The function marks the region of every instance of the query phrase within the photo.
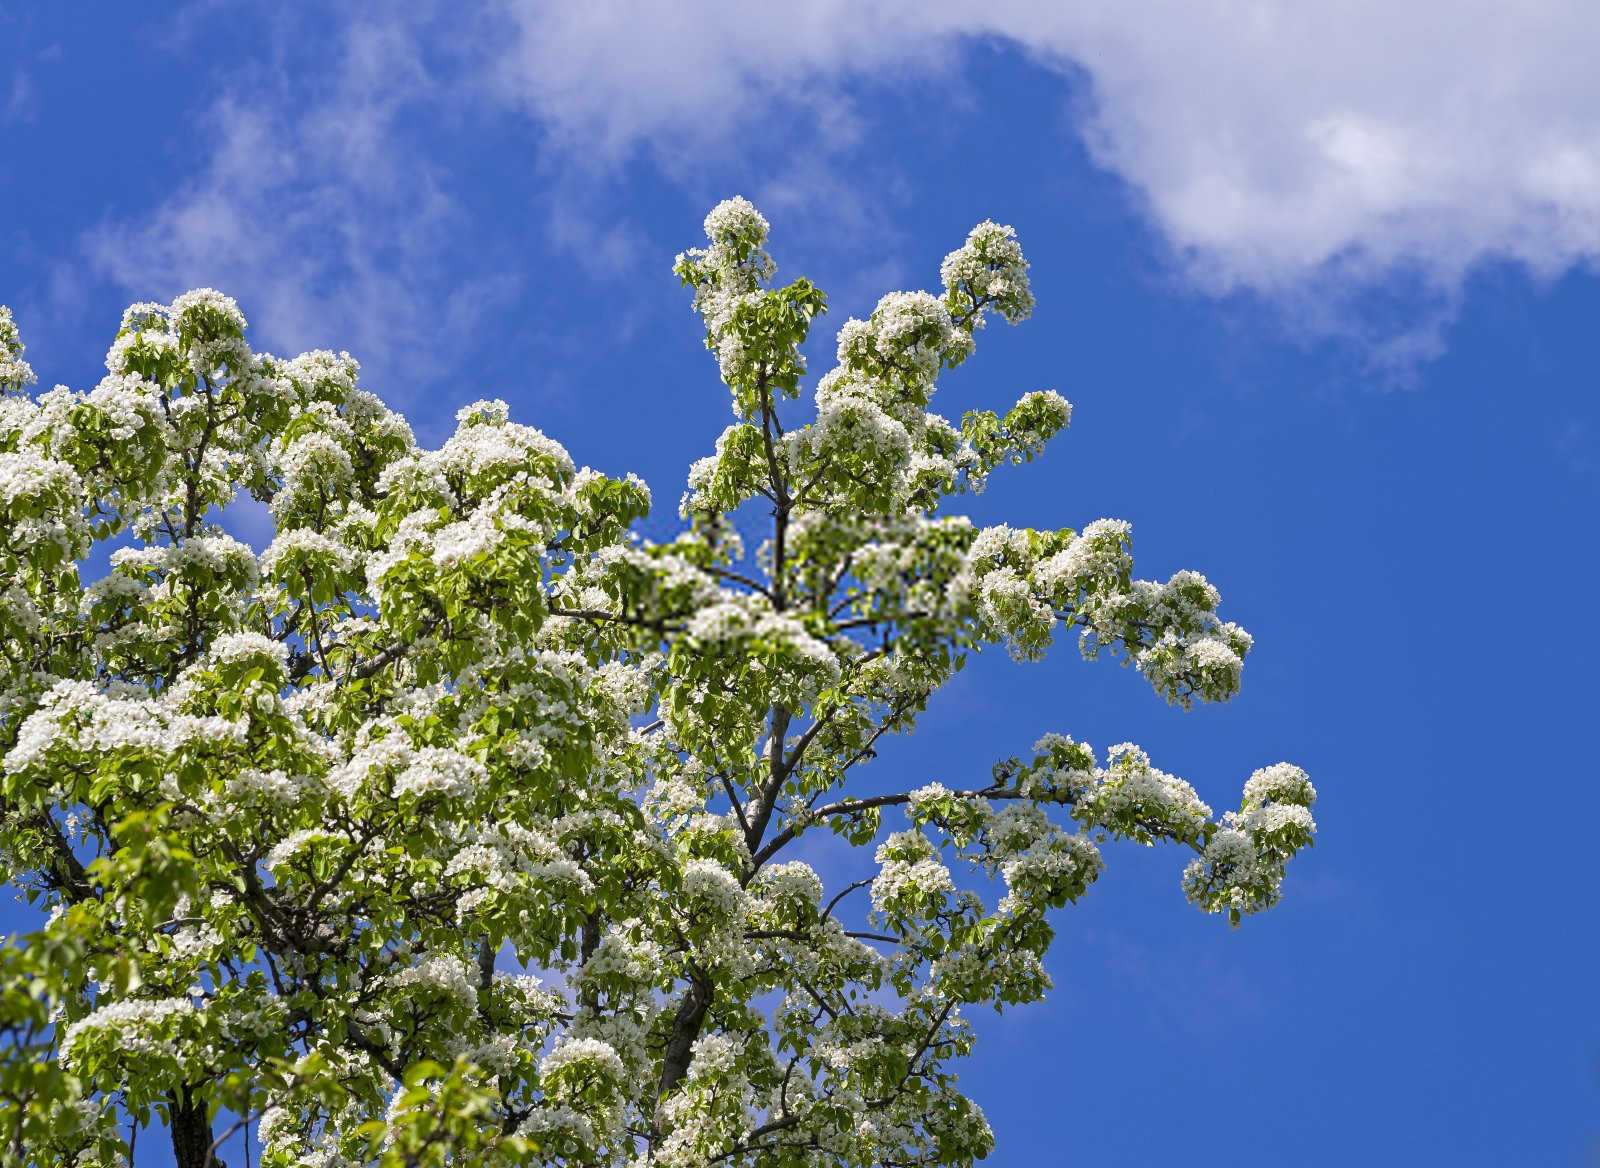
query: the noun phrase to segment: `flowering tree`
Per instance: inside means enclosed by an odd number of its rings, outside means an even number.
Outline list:
[[[1179,845],[1188,899],[1235,921],[1276,901],[1286,860],[1312,839],[1312,784],[1287,763],[1255,772],[1237,810],[1221,815],[1128,743],[1105,754],[1054,732],[980,776],[854,789],[885,737],[905,733],[969,654],[996,645],[1027,661],[1072,629],[1086,654],[1123,656],[1170,702],[1227,700],[1251,638],[1216,616],[1217,592],[1192,571],[1158,583],[1133,578],[1127,524],[1103,519],[1074,532],[978,527],[944,508],[1003,465],[1031,460],[1068,421],[1069,404],[1050,391],[951,424],[927,410],[939,371],[965,361],[988,314],[1020,322],[1033,303],[1013,232],[986,221],[942,265],[943,294],[893,293],[838,332],[837,365],[815,385],[813,414],[797,425],[805,338],[825,299],[807,280],[774,287],[763,217],[737,198],[706,218],[709,246],[677,258],[730,394],[734,420],[690,472],[678,538],[651,544],[630,530],[651,504],[642,482],[576,469],[563,448],[492,401],[468,405],[440,450],[419,449],[406,422],[358,385],[355,362],[324,351],[284,360],[250,351],[236,303],[210,290],[128,309],[96,389],[25,395],[32,376],[9,314],[0,309],[0,844],[8,880],[49,912],[43,927],[0,948],[0,1153],[7,1164],[111,1165],[133,1157],[136,1140],[169,1137],[181,1168],[213,1164],[233,1131],[255,1122],[262,1164],[968,1165],[993,1143],[980,1110],[957,1090],[953,1066],[973,1045],[966,1009],[1040,999],[1052,911],[1086,894],[1110,838]],[[242,494],[269,505],[277,536],[258,554],[215,521]],[[811,832],[837,833],[845,877],[829,886],[791,848]],[[108,574],[82,582],[96,547],[110,549]]]

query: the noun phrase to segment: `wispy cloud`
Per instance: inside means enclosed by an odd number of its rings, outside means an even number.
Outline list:
[[[1600,466],[1600,445],[1596,442],[1588,424],[1581,419],[1566,418],[1561,423],[1553,444],[1556,455],[1561,464],[1574,476],[1591,477]]]
[[[1257,1021],[1271,1005],[1271,995],[1252,982],[1236,962],[1225,962],[1208,950],[1196,960],[1176,966],[1148,943],[1116,929],[1086,929],[1080,937],[1084,947],[1098,954],[1107,973],[1130,992],[1130,1000],[1144,1003],[1147,1024],[1153,1028],[1187,1034],[1194,1038],[1211,1038],[1244,1021]]]
[[[94,269],[138,298],[166,298],[192,286],[216,286],[241,299],[257,322],[257,343],[290,352],[311,347],[349,348],[368,365],[418,381],[445,365],[455,327],[515,295],[515,277],[506,271],[484,270],[464,279],[455,274],[453,243],[468,232],[463,210],[449,192],[447,177],[425,157],[406,149],[398,128],[407,112],[440,92],[409,27],[353,22],[337,38],[321,73],[336,80],[318,93],[278,64],[260,67],[229,85],[193,125],[204,159],[195,176],[144,218],[107,219],[86,233],[82,244]],[[421,332],[431,337],[427,346],[407,342]]]
[[[35,121],[37,117],[37,97],[32,75],[27,70],[19,68],[12,75],[9,94],[0,110],[0,125]]]

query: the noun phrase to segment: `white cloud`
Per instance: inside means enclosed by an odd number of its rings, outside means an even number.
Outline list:
[[[1362,338],[1402,361],[1431,353],[1472,266],[1490,258],[1517,261],[1541,278],[1593,261],[1600,247],[1600,25],[1589,0],[1529,0],[1513,5],[1483,0],[1345,0],[1323,4],[996,0],[981,6],[947,0],[752,5],[740,0],[705,0],[692,6],[616,2],[579,5],[503,0],[500,9],[515,31],[492,78],[502,97],[521,103],[563,138],[612,155],[638,142],[724,139],[781,101],[823,109],[836,79],[918,77],[948,69],[964,39],[996,36],[1013,42],[1046,67],[1089,79],[1093,99],[1080,128],[1096,161],[1127,181],[1193,281],[1209,292],[1256,291],[1288,305],[1309,333],[1364,333],[1351,314],[1360,290],[1399,270],[1419,291],[1410,331]]]
[[[849,86],[942,86],[931,111],[972,100],[962,89],[963,52],[979,40],[1002,40],[1066,79],[1062,93],[1094,160],[1124,181],[1193,288],[1266,300],[1301,336],[1345,338],[1374,363],[1405,369],[1438,354],[1475,264],[1509,259],[1543,279],[1594,261],[1600,247],[1600,29],[1587,2],[1443,0],[1196,4],[1189,0],[993,0],[981,6],[955,0],[808,0],[804,3],[495,0],[465,12],[426,3],[380,21],[360,11],[319,48],[321,87],[304,91],[305,41],[288,22],[267,57],[274,67],[229,78],[204,123],[196,173],[149,220],[108,222],[89,237],[96,265],[142,298],[209,282],[242,296],[282,347],[332,343],[378,358],[412,326],[500,302],[515,288],[514,257],[488,255],[483,277],[465,286],[442,281],[451,247],[476,235],[435,164],[404,141],[410,114],[475,119],[516,108],[535,120],[543,152],[526,143],[530,196],[555,194],[541,215],[549,245],[586,255],[595,274],[626,268],[647,246],[645,234],[583,193],[609,189],[636,148],[697,198],[711,198],[701,160],[735,151],[771,164],[749,193],[804,219],[826,205],[829,230],[880,241],[893,232],[895,161],[843,91]],[[779,124],[809,127],[793,147],[754,137]],[[1057,111],[1017,111],[1053,128],[1038,149],[1059,149]],[[217,18],[214,3],[193,6],[191,23]]]

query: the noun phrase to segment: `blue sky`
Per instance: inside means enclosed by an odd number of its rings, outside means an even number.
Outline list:
[[[1257,641],[1238,699],[1187,713],[1164,707],[1135,675],[1062,648],[1036,667],[988,657],[962,675],[915,736],[882,753],[876,767],[955,786],[1054,729],[1098,745],[1133,739],[1220,807],[1254,768],[1286,758],[1307,768],[1320,789],[1318,846],[1292,866],[1282,907],[1234,932],[1183,903],[1177,853],[1121,848],[1084,904],[1061,915],[1047,1002],[976,1022],[982,1041],[963,1080],[997,1128],[994,1164],[1589,1164],[1600,1154],[1600,1020],[1594,1008],[1596,775],[1592,704],[1600,412],[1594,391],[1600,245],[1600,23],[1580,5],[1408,5],[1151,6],[924,3],[660,6],[418,3],[391,17],[351,5],[34,5],[0,1],[0,300],[14,309],[42,383],[92,386],[123,305],[210,284],[239,298],[258,349],[349,348],[367,381],[437,442],[459,404],[496,395],[600,470],[638,472],[654,487],[664,535],[687,467],[726,424],[727,401],[670,265],[714,202],[739,192],[766,211],[781,275],[808,275],[832,296],[820,346],[885,291],[936,284],[938,261],[982,217],[1014,224],[1033,265],[1038,311],[1018,330],[992,324],[934,404],[948,417],[1054,386],[1076,404],[1073,427],[1041,462],[1001,475],[971,509],[980,521],[1071,527],[1105,515],[1132,520],[1140,574],[1203,570]]]

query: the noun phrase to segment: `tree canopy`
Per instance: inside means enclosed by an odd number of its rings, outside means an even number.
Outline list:
[[[805,393],[802,347],[826,302],[806,279],[778,286],[761,214],[734,198],[706,217],[707,245],[677,257],[733,409],[712,453],[693,464],[670,543],[638,535],[652,498],[642,482],[578,468],[559,444],[489,400],[461,408],[455,433],[434,451],[359,381],[351,357],[319,350],[287,360],[251,351],[239,306],[211,289],[127,309],[96,388],[38,394],[10,313],[0,308],[0,838],[6,879],[49,915],[0,949],[0,1156],[11,1165],[126,1163],[138,1141],[169,1140],[182,1168],[235,1157],[241,1125],[253,1125],[261,1165],[966,1165],[990,1151],[993,1134],[955,1079],[979,1007],[1028,1004],[1046,993],[1051,913],[1086,895],[1111,840],[1178,846],[1187,898],[1234,921],[1276,903],[1286,861],[1312,840],[1313,785],[1289,763],[1259,769],[1224,815],[1130,743],[1099,752],[1061,733],[997,749],[983,776],[857,777],[976,651],[998,647],[1033,661],[1062,633],[1139,669],[1159,696],[1184,706],[1233,696],[1251,643],[1201,574],[1136,579],[1127,523],[1102,518],[1074,531],[975,526],[950,506],[1003,468],[1032,460],[1069,421],[1069,403],[1048,390],[953,424],[928,410],[939,373],[967,361],[987,317],[1020,323],[1033,308],[1026,263],[1011,228],[984,221],[941,264],[941,293],[895,292],[838,331],[836,364]],[[269,507],[276,534],[259,552],[228,533],[229,508],[247,497]],[[826,880],[793,847],[808,833],[836,834],[842,874]]]

